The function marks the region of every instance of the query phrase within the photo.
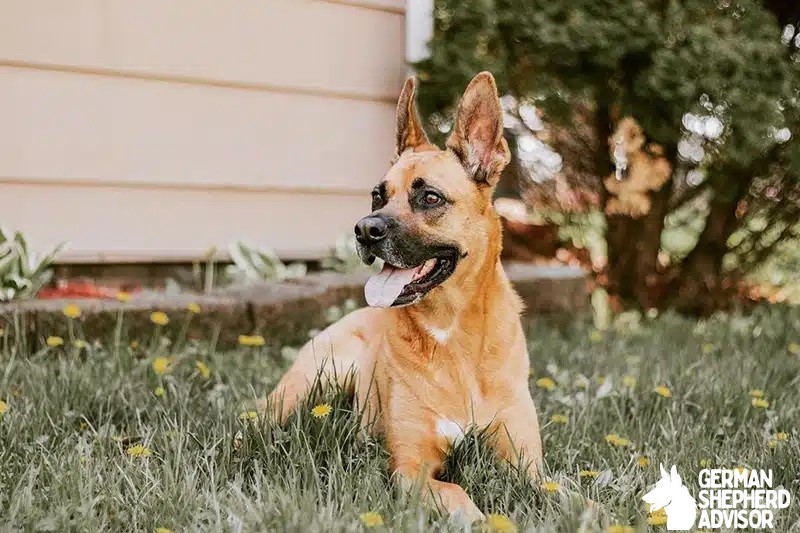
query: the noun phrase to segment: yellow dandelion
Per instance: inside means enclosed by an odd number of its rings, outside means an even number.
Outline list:
[[[46,342],[47,346],[52,347],[58,347],[63,346],[64,342],[63,338],[62,338],[58,336],[51,336],[47,337]]]
[[[154,372],[159,375],[162,375],[169,371],[172,363],[172,359],[165,357],[159,357],[154,359],[151,365]]]
[[[751,398],[763,398],[765,393],[762,389],[752,389],[749,394]]]
[[[490,514],[486,516],[486,528],[489,532],[496,533],[516,533],[518,530],[514,522],[504,515],[498,514]]]
[[[155,388],[153,392],[154,396],[158,397],[162,397],[164,396],[166,392],[163,386],[159,386]]]
[[[360,520],[364,526],[368,528],[379,527],[383,526],[384,522],[382,517],[380,513],[374,512],[365,512],[360,515]]]
[[[2,400],[0,400],[0,416],[4,415],[7,411],[8,410],[8,406],[6,402]]]
[[[734,468],[735,471],[741,475],[747,476],[749,472],[749,469],[746,468],[741,466],[738,466]]]
[[[584,478],[594,478],[598,477],[599,473],[598,471],[592,470],[581,470],[579,473],[579,477]]]
[[[613,524],[607,527],[606,533],[635,533],[635,529],[632,526],[620,524]]]
[[[699,464],[702,468],[708,468],[712,465],[711,459],[707,458],[704,458],[700,459]]]
[[[239,335],[238,339],[238,343],[243,346],[251,347],[255,347],[264,346],[266,340],[260,335]]]
[[[648,519],[648,524],[658,526],[666,524],[667,520],[667,516],[665,511],[663,508],[649,514]]]
[[[311,410],[311,414],[316,418],[323,418],[328,416],[332,412],[332,408],[330,404],[325,403],[323,404],[318,404]]]
[[[757,408],[760,408],[765,409],[769,407],[769,403],[766,399],[762,398],[752,398],[751,401],[751,405]]]
[[[602,332],[598,330],[593,330],[589,335],[589,340],[593,343],[597,343],[601,342],[604,338],[604,336]]]
[[[637,459],[637,463],[640,467],[645,468],[649,466],[650,462],[648,457],[644,456],[641,456]]]
[[[150,318],[151,322],[159,326],[166,326],[169,322],[169,318],[167,314],[161,311],[158,311],[151,313]]]
[[[599,376],[597,380],[599,385],[604,385],[606,382],[606,376]]]
[[[626,375],[622,377],[622,382],[624,386],[629,388],[633,388],[636,386],[637,382],[636,378],[630,375]]]
[[[568,416],[565,414],[556,413],[551,416],[551,422],[555,423],[556,424],[567,424],[568,422]]]
[[[551,390],[556,387],[556,383],[552,378],[548,377],[542,377],[537,380],[536,383],[537,386],[546,390]]]
[[[118,302],[124,303],[129,301],[131,296],[128,292],[121,291],[116,294],[116,298]]]
[[[714,344],[710,343],[704,343],[701,348],[703,354],[709,354],[715,351],[716,350],[716,346]]]
[[[654,391],[660,396],[666,398],[671,398],[672,394],[671,390],[667,387],[662,385],[655,388]]]
[[[155,533],[173,533],[171,529],[162,527],[159,527],[155,529]]]
[[[188,312],[192,314],[198,314],[201,312],[201,308],[198,304],[193,302],[188,304],[187,307]]]
[[[779,432],[774,435],[775,440],[780,441],[786,441],[790,438],[789,437],[788,433],[784,432]]]
[[[246,421],[253,421],[257,420],[258,416],[258,415],[257,411],[251,410],[249,411],[242,412],[238,415],[239,420]]]
[[[778,441],[777,440],[773,438],[774,439],[770,439],[768,443],[769,448],[774,449],[777,447],[778,443]]]
[[[546,491],[552,493],[557,492],[560,488],[561,487],[559,483],[554,481],[548,481],[541,484],[541,488]]]
[[[147,457],[151,455],[150,449],[141,444],[137,444],[127,448],[126,452],[128,456],[135,457]]]
[[[81,350],[85,349],[87,347],[87,343],[83,340],[77,339],[73,341],[73,345],[76,349]]]
[[[630,440],[617,434],[613,433],[605,436],[605,440],[606,442],[615,446],[622,447],[630,446],[631,442]]]
[[[793,342],[789,344],[787,348],[789,353],[796,355],[800,354],[800,343],[794,342]]]
[[[68,304],[62,309],[62,313],[69,319],[75,319],[81,316],[81,311],[79,307],[74,304]]]
[[[138,341],[132,341],[129,345],[129,346],[131,350],[135,350],[138,349],[139,345]]]
[[[203,362],[201,361],[197,361],[196,363],[196,367],[201,376],[205,379],[209,378],[211,373],[211,369]]]

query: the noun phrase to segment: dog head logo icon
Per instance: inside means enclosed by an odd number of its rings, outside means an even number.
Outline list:
[[[697,506],[695,500],[684,485],[674,465],[669,473],[660,465],[661,478],[652,490],[643,496],[643,500],[650,505],[650,511],[656,511],[663,508],[667,517],[666,529],[670,531],[683,531],[690,530],[694,525],[697,514]]]

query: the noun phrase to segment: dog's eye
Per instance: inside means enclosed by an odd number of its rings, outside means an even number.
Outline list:
[[[422,199],[423,203],[427,206],[434,206],[440,204],[443,200],[441,196],[435,193],[431,192],[426,192]]]
[[[376,210],[382,207],[383,203],[383,198],[379,190],[372,190],[372,211]]]

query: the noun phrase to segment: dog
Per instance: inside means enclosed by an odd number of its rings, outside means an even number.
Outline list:
[[[503,133],[502,112],[493,75],[483,71],[470,82],[460,101],[454,128],[443,150],[429,142],[416,109],[414,77],[406,80],[398,102],[396,118],[396,156],[388,172],[372,192],[372,212],[354,226],[360,258],[370,265],[377,257],[383,260],[382,270],[367,281],[364,292],[369,307],[352,312],[317,335],[301,349],[296,360],[263,405],[284,423],[318,377],[344,384],[348,375],[355,375],[355,402],[370,430],[383,436],[391,458],[392,479],[403,488],[422,487],[424,499],[451,514],[461,513],[474,522],[484,516],[461,486],[439,480],[446,455],[469,428],[487,428],[491,445],[499,457],[525,469],[535,479],[538,475],[543,454],[536,410],[528,387],[529,359],[520,316],[523,306],[501,266],[501,225],[492,203],[493,191],[511,155]]]

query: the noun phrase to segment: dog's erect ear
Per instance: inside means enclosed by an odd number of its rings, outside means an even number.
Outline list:
[[[408,149],[416,147],[429,142],[424,130],[416,108],[415,96],[416,83],[414,77],[409,77],[404,84],[398,103],[396,115],[396,152],[398,156]]]
[[[510,152],[506,141],[503,137],[503,118],[495,81],[491,73],[482,71],[470,83],[466,89],[459,104],[454,130],[446,144],[459,158],[472,178],[477,182],[494,186],[499,179],[501,172],[510,160]]]

